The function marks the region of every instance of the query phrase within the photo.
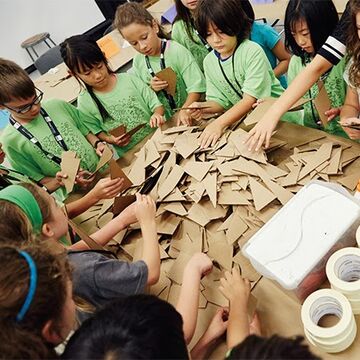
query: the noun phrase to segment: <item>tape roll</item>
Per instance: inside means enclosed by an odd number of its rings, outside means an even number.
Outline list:
[[[330,257],[326,265],[326,274],[332,288],[340,292],[346,296],[350,302],[354,313],[359,313],[360,307],[360,248],[349,247],[338,250]]]
[[[304,327],[304,332],[309,342],[327,352],[336,353],[344,350],[351,345],[355,338],[357,330],[355,320],[349,300],[341,293],[332,289],[321,289],[311,294],[305,301],[301,310],[301,317]],[[335,315],[340,320],[334,326],[328,327],[322,327],[318,325],[321,318],[326,315]]]
[[[359,248],[360,246],[360,226],[359,226],[356,232],[356,240]]]

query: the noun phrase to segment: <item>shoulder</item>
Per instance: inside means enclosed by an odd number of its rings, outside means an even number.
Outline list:
[[[236,53],[241,53],[241,57],[247,59],[254,56],[261,56],[265,57],[266,56],[263,50],[260,45],[253,41],[249,40],[244,40],[239,46],[237,50],[236,49]]]
[[[185,26],[185,24],[183,20],[179,19],[180,20],[176,20],[172,26],[171,34],[173,38],[174,37],[179,36],[183,30]]]
[[[176,41],[174,40],[168,40],[167,49],[170,52],[175,52],[177,53],[182,52],[191,54],[188,49],[187,49],[182,45]]]
[[[208,53],[204,59],[203,63],[204,67],[209,66],[215,62],[217,62],[217,58],[218,59],[214,52],[214,50],[212,50],[212,51]]]

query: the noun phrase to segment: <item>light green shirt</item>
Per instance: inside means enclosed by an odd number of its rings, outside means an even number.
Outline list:
[[[91,171],[95,170],[98,160],[97,156],[94,149],[85,137],[89,132],[83,123],[86,118],[78,109],[64,101],[53,99],[43,103],[42,106],[47,112],[58,129],[69,149],[76,152],[81,161],[81,168]],[[54,177],[61,167],[58,164],[46,157],[44,153],[11,125],[7,125],[1,137],[1,141],[3,145],[6,155],[12,167],[37,181],[45,177]],[[50,153],[61,158],[63,150],[61,146],[57,143],[43,117],[40,114],[23,127],[28,130],[36,137],[44,149]]]
[[[204,59],[208,54],[209,52],[204,45],[197,34],[191,26],[191,31],[192,39],[189,35],[186,29],[186,23],[182,20],[177,20],[173,25],[171,35],[173,40],[179,43],[189,50],[191,54],[192,54],[201,70],[203,71],[203,63]]]
[[[332,108],[341,107],[344,103],[346,92],[346,84],[343,78],[346,63],[344,57],[335,67],[334,65],[324,81],[325,87],[329,97]],[[304,105],[304,113],[303,117],[299,117],[295,123],[305,126],[313,128],[321,129],[331,134],[332,134],[348,138],[347,134],[344,131],[339,123],[340,118],[338,116],[327,124],[325,127],[316,123],[321,120],[315,106],[312,102],[309,102]],[[288,70],[288,83],[290,84],[294,79],[305,67],[302,63],[301,57],[297,56],[292,56],[290,62]],[[314,98],[319,94],[318,85],[314,84],[310,90],[303,96],[307,99]]]
[[[218,55],[213,51],[207,55],[204,61],[204,68],[206,80],[206,100],[216,102],[226,110],[230,108],[242,99],[232,88],[226,80],[221,70],[221,66],[228,79],[239,94],[244,93],[258,99],[263,99],[267,97],[279,97],[284,90],[279,81],[275,76],[270,64],[262,48],[257,44],[249,40],[244,40],[238,47],[234,54],[225,60],[219,60]],[[282,118],[299,116],[297,114],[285,114]],[[234,61],[234,72],[232,65]]]
[[[103,131],[107,133],[111,130],[121,125],[125,125],[128,131],[143,123],[147,123],[147,125],[137,132],[132,138],[130,142],[127,146],[123,147],[114,146],[117,152],[120,157],[142,140],[148,135],[154,131],[149,125],[150,118],[157,107],[162,106],[155,93],[145,83],[135,76],[129,74],[123,73],[117,75],[117,81],[113,90],[107,93],[95,93],[100,102],[101,102],[111,117],[104,121],[96,104],[87,90],[83,91],[78,98],[78,107],[84,114],[88,115],[83,123],[95,134]]]
[[[205,79],[195,60],[189,51],[181,45],[174,41],[167,41],[166,48],[164,54],[165,66],[173,69],[177,76],[176,87],[176,93],[174,99],[177,107],[181,107],[186,100],[189,93],[201,93],[205,92]],[[151,76],[146,65],[145,56],[141,54],[137,54],[134,59],[133,66],[134,74],[144,81],[146,84],[150,84]],[[166,116],[169,119],[173,114],[167,99],[163,93],[158,91],[157,95],[161,103],[165,106]],[[155,73],[161,71],[160,61],[160,57],[154,57],[150,56],[149,59],[151,67]]]

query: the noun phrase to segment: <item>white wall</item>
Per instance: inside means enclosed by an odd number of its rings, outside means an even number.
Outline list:
[[[10,59],[16,62],[24,68],[32,64],[31,60],[25,49],[21,49],[20,45],[24,40],[31,36],[41,32],[49,32],[53,40],[58,44],[66,38],[72,35],[83,33],[93,27],[105,20],[94,0],[0,0],[0,57]],[[46,45],[40,44],[35,47],[39,55],[48,49]]]

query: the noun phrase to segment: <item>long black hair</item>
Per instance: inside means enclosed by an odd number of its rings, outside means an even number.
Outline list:
[[[108,65],[107,59],[96,42],[88,36],[84,35],[76,35],[71,37],[70,37],[60,44],[61,55],[65,63],[69,69],[81,84],[80,79],[75,75],[85,69],[90,69],[103,62],[106,66],[110,74],[113,72]],[[110,117],[110,115],[93,91],[92,87],[84,83],[86,88],[97,107],[103,120]]]
[[[338,22],[338,16],[336,8],[332,0],[323,0],[319,1],[309,0],[290,0],[287,7],[285,15],[285,45],[288,51],[292,52],[295,55],[301,57],[304,65],[308,56],[296,42],[292,33],[294,30],[295,23],[302,20],[306,21],[310,34],[312,44],[316,54],[328,37],[334,30]]]
[[[207,38],[208,26],[212,23],[220,30],[228,36],[236,36],[239,44],[244,40],[249,37],[251,26],[251,21],[243,9],[238,0],[200,0],[196,10],[195,23],[199,34],[205,39]]]
[[[64,359],[188,359],[187,347],[184,338],[182,317],[172,305],[154,296],[148,295],[135,295],[119,299],[97,312],[94,317],[86,321],[82,325],[71,338],[62,357]]]
[[[188,36],[193,42],[197,42],[196,41],[193,36],[192,31],[193,27],[195,26],[193,17],[192,16],[191,11],[183,4],[181,0],[175,0],[176,11],[177,13],[175,20],[176,21],[180,20],[184,21],[185,25],[185,29]]]

